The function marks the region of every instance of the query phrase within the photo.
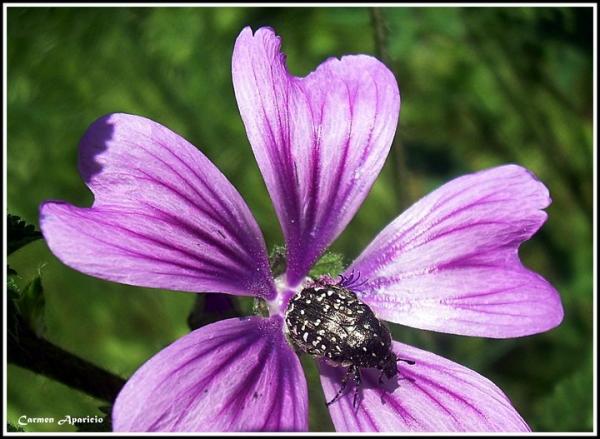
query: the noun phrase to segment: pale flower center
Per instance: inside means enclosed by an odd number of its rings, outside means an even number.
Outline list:
[[[278,315],[283,317],[287,308],[290,299],[296,294],[304,289],[307,282],[312,280],[307,276],[301,283],[294,287],[289,286],[285,278],[285,273],[275,279],[275,285],[277,290],[277,294],[274,299],[270,301],[266,301],[270,316]]]

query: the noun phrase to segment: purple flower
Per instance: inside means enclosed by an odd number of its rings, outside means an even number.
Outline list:
[[[397,123],[400,101],[396,79],[384,65],[370,56],[356,55],[327,60],[305,78],[294,77],[287,72],[280,40],[269,27],[253,32],[245,27],[236,41],[232,64],[235,93],[248,136],[283,230],[287,249],[287,272],[273,280],[263,238],[253,215],[237,191],[204,155],[174,132],[146,118],[115,113],[96,120],[80,142],[79,170],[95,197],[92,208],[82,208],[52,200],[41,205],[41,227],[50,248],[64,263],[84,273],[127,284],[193,292],[212,291],[263,298],[271,316],[228,319],[194,330],[154,356],[133,375],[115,402],[112,421],[116,431],[285,431],[308,430],[307,387],[299,359],[284,337],[282,317],[289,299],[303,288],[310,268],[348,224],[369,191],[388,154]],[[521,265],[517,248],[544,224],[550,199],[546,187],[523,167],[506,165],[457,178],[426,196],[388,225],[343,274],[360,273],[362,282],[352,288],[380,319],[418,328],[463,335],[499,338],[517,337],[549,330],[560,323],[564,314],[558,294],[546,280]],[[526,431],[530,429],[496,385],[473,371],[428,352],[393,341],[397,357],[416,361],[414,365],[399,363],[397,388],[378,384],[377,370],[362,369],[363,389],[356,408],[351,391],[328,407],[337,431]],[[326,400],[331,400],[341,386],[344,370],[319,363]]]

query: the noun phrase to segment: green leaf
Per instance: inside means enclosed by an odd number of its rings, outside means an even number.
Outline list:
[[[535,408],[536,420],[535,430],[558,432],[576,432],[593,431],[593,370],[592,359],[590,355],[587,361],[580,363],[575,372],[558,382],[550,393],[539,401]]]
[[[341,254],[332,252],[327,252],[322,256],[312,269],[309,274],[313,278],[325,275],[336,276],[342,272],[344,268],[343,256]]]
[[[35,226],[29,224],[16,215],[7,214],[7,254],[9,255],[29,243],[43,237],[41,233],[35,229]]]
[[[46,329],[44,314],[45,304],[41,275],[38,275],[23,289],[16,303],[20,315],[33,331],[39,336],[43,335]]]

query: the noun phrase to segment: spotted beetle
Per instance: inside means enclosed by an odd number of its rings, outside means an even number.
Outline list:
[[[329,365],[348,368],[342,380],[342,387],[331,401],[327,402],[328,406],[336,401],[342,394],[346,387],[349,377],[353,377],[355,385],[354,402],[355,407],[361,382],[360,369],[365,368],[376,368],[381,371],[379,380],[381,384],[383,375],[390,379],[397,375],[397,361],[404,361],[410,364],[414,364],[412,360],[399,359],[391,348],[391,338],[388,328],[378,319],[370,308],[358,298],[356,294],[347,287],[354,285],[354,276],[347,278],[341,277],[340,282],[336,283],[319,280],[306,287],[291,298],[285,314],[285,332],[289,341],[297,350],[325,360]]]

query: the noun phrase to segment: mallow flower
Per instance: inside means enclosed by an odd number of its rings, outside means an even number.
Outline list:
[[[260,298],[266,302],[270,315],[227,319],[200,328],[177,340],[146,362],[129,380],[114,403],[112,419],[115,431],[305,431],[308,427],[307,385],[299,359],[284,334],[284,315],[290,298],[307,286],[309,270],[347,225],[367,195],[388,154],[397,123],[401,99],[393,74],[378,59],[360,54],[328,59],[303,79],[288,73],[279,38],[271,28],[243,29],[236,41],[232,59],[233,86],[245,128],[283,231],[287,256],[286,272],[274,280],[262,234],[246,203],[225,176],[195,147],[169,129],[143,117],[112,113],[94,122],[80,141],[79,172],[96,199],[91,208],[82,208],[60,201],[47,201],[40,206],[40,226],[51,250],[64,264],[89,275],[126,284],[191,292],[209,291]],[[545,221],[550,200],[547,188],[528,170],[512,164],[458,177],[421,199],[383,229],[342,275],[361,274],[352,288],[380,319],[426,330],[470,336],[504,338],[524,336],[548,330],[561,323],[563,312],[558,293],[545,279],[523,266],[518,257],[519,244],[531,237]],[[526,431],[530,429],[500,389],[478,373],[431,353],[394,341],[391,346],[397,357],[415,362],[397,362],[398,379],[394,386],[378,380],[377,369],[363,369],[360,397],[354,407],[353,392],[346,392],[328,408],[337,431]],[[340,389],[345,370],[317,359],[326,400],[331,401]]]

